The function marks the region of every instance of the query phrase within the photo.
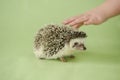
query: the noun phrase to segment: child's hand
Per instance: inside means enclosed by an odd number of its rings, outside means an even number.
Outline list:
[[[72,26],[76,28],[78,28],[78,27],[83,25],[86,20],[87,22],[87,18],[83,15],[79,15],[81,16],[75,16],[64,21],[63,24]]]
[[[82,25],[96,24],[94,25],[99,24],[100,24],[107,20],[108,19],[117,15],[120,15],[120,0],[106,0],[104,3],[88,12],[78,16],[73,17],[64,21],[63,24],[72,26],[76,28],[78,28]]]
[[[105,20],[106,22],[106,19],[103,14],[100,13],[102,12],[97,12],[97,10],[93,10],[95,11],[90,11],[86,13],[79,16],[76,16],[71,18],[64,21],[63,24],[72,26],[76,28],[78,28],[83,25],[95,24],[95,25],[103,23]]]

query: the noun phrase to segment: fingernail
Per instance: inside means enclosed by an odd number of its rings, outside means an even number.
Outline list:
[[[66,25],[68,23],[62,22],[62,24]]]
[[[63,21],[62,24],[65,24]]]

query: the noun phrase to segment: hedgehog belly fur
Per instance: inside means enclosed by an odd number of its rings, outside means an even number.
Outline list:
[[[70,48],[68,44],[65,44],[65,48],[64,46],[61,50],[57,51],[59,52],[57,53],[52,56],[46,56],[44,53],[42,48],[40,49],[35,49],[34,52],[37,58],[41,58],[50,59],[56,59],[61,57],[66,56],[72,55],[72,51],[74,50],[70,49]]]
[[[59,50],[57,54],[55,54],[52,56],[45,58],[48,59],[54,59],[66,56],[72,55],[72,48],[71,50],[68,44],[65,44],[65,48],[64,46],[61,50]]]

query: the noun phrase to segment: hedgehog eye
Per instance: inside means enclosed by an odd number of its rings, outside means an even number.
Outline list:
[[[78,45],[78,42],[75,42],[74,45]]]
[[[75,42],[73,46],[74,48],[77,44],[78,46],[78,42]]]

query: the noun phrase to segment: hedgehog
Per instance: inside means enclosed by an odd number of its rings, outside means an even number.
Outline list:
[[[71,27],[69,27],[65,25],[64,25],[49,24],[45,26],[41,28],[40,28],[35,36],[34,45],[34,53],[37,58],[42,59],[58,59],[64,62],[66,62],[66,61],[65,57],[69,57],[74,58],[73,51],[78,50],[86,50],[86,48],[84,44],[84,40],[87,36],[85,32],[81,31],[78,30]]]

